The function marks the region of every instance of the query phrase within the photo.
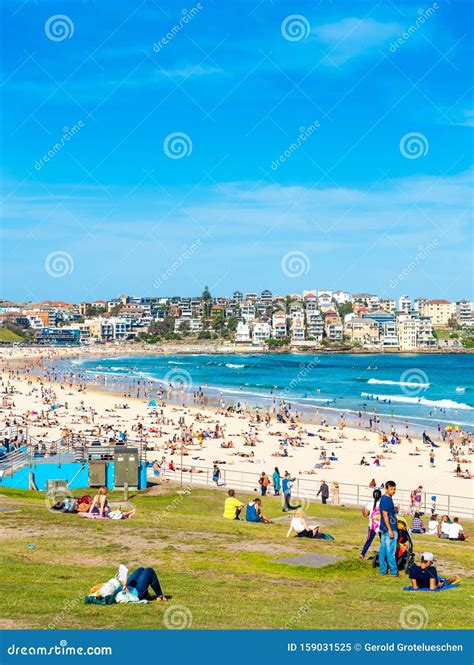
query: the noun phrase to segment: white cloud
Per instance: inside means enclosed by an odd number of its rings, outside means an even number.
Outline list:
[[[381,46],[403,32],[403,26],[394,22],[383,23],[370,18],[360,19],[354,17],[343,19],[337,22],[322,25],[312,30],[316,36],[328,49],[326,56],[326,62],[337,66],[345,63],[352,59],[366,54],[373,49]]]

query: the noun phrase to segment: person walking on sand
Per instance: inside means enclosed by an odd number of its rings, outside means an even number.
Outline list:
[[[381,518],[380,525],[380,534],[381,538],[379,554],[379,569],[380,575],[386,575],[389,568],[391,576],[398,577],[399,575],[395,556],[398,532],[396,526],[396,508],[392,498],[396,491],[396,484],[393,480],[385,483],[385,494],[381,497],[379,506]]]
[[[215,464],[213,468],[213,474],[212,478],[213,482],[215,482],[218,487],[219,483],[221,476],[221,472],[218,466]]]
[[[433,449],[431,449],[430,454],[429,460],[430,464],[430,468],[435,468],[435,454]]]
[[[329,498],[329,488],[325,481],[323,480],[322,479],[320,487],[318,491],[317,496],[321,495],[322,503],[325,504],[327,503],[327,499]]]

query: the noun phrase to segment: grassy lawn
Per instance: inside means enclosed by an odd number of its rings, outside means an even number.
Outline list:
[[[21,342],[25,339],[20,336],[6,328],[0,326],[0,342],[6,343]]]
[[[175,487],[168,486],[132,496],[131,501],[138,511],[133,519],[124,522],[86,520],[73,515],[52,513],[46,509],[43,493],[1,489],[0,503],[16,511],[1,513],[0,552],[2,571],[0,627],[17,628],[66,628],[163,629],[163,611],[174,604],[186,606],[192,615],[192,627],[209,629],[282,628],[289,624],[297,629],[324,628],[400,628],[400,612],[410,606],[417,605],[428,628],[472,628],[473,580],[465,574],[472,566],[473,547],[468,543],[447,543],[431,536],[415,536],[415,552],[431,549],[437,558],[439,571],[446,574],[459,573],[462,578],[461,588],[440,593],[410,593],[401,591],[407,580],[404,574],[398,579],[379,577],[369,561],[359,562],[357,555],[366,533],[366,520],[358,510],[313,504],[308,511],[336,540],[285,539],[287,524],[260,525],[222,520],[224,492],[209,489],[193,490],[190,495],[179,495]],[[113,577],[120,562],[132,569],[137,565],[155,566],[166,594],[172,596],[169,604],[95,606],[82,604],[90,587]],[[338,563],[320,568],[279,564],[274,561],[287,556],[317,552],[343,557]],[[263,511],[273,517],[282,517],[279,499],[265,498]]]

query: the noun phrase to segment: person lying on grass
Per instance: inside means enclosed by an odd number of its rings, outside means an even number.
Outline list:
[[[319,525],[308,525],[304,513],[302,509],[297,509],[290,521],[290,526],[286,536],[287,538],[291,536],[294,531],[298,537],[301,537],[323,539],[333,539],[332,537],[321,532]]]
[[[154,569],[150,567],[145,568],[141,567],[137,568],[129,576],[127,567],[121,564],[116,575],[105,583],[94,586],[90,591],[85,600],[85,604],[105,604],[137,602],[146,602],[149,600],[153,600],[157,602],[166,602],[167,600],[163,593],[156,573]],[[151,598],[148,593],[149,586],[154,591],[155,597]]]
[[[272,520],[264,516],[261,510],[261,499],[259,498],[248,501],[246,508],[246,522],[261,522],[266,523],[273,524]]]
[[[414,564],[410,567],[409,576],[411,583],[413,589],[428,589],[433,590],[447,585],[459,583],[459,577],[443,578],[439,577],[436,567],[432,564],[435,560],[433,553],[427,551],[422,554],[420,565]]]

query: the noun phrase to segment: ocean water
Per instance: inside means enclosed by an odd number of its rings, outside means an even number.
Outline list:
[[[153,396],[153,386],[182,383],[187,390],[203,389],[208,394],[222,394],[223,399],[252,403],[271,403],[272,398],[285,399],[308,410],[327,408],[351,412],[376,412],[422,424],[451,423],[474,429],[474,356],[467,354],[400,355],[396,354],[353,355],[339,354],[248,354],[196,355],[143,355],[134,357],[90,359],[69,361],[69,370],[84,375],[90,380],[99,377],[110,386],[116,383],[137,385],[149,382],[148,394]]]

